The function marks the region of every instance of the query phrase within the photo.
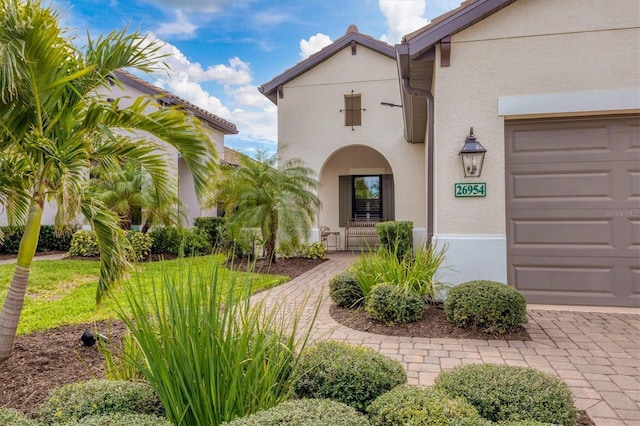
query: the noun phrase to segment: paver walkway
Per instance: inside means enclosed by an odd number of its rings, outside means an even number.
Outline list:
[[[532,340],[524,341],[418,338],[376,335],[351,329],[335,322],[329,312],[331,302],[328,296],[328,280],[334,275],[347,268],[354,258],[348,253],[331,253],[328,261],[282,286],[254,296],[269,305],[278,304],[288,312],[294,312],[306,300],[302,315],[302,323],[308,323],[318,303],[319,310],[312,334],[313,339],[334,339],[371,347],[403,364],[407,371],[410,383],[425,386],[431,385],[440,372],[458,365],[470,363],[490,363],[529,366],[557,375],[570,385],[578,409],[585,410],[598,426],[640,425],[640,315],[632,314],[528,310],[529,322],[526,326]]]

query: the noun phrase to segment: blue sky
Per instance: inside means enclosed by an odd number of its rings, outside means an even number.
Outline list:
[[[433,18],[458,6],[462,0],[54,0],[62,15],[63,26],[74,29],[80,46],[88,29],[92,37],[128,26],[130,31],[139,31],[163,43],[162,51],[170,55],[165,60],[171,68],[170,75],[158,74],[143,77],[149,81],[237,125],[240,134],[225,137],[225,145],[251,155],[258,147],[273,153],[277,145],[276,106],[258,92],[258,87],[344,34],[349,24],[356,24],[361,32],[393,44],[398,43],[403,35],[425,25]]]

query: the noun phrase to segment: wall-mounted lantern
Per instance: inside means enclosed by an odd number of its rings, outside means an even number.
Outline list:
[[[486,151],[486,149],[478,142],[473,133],[473,126],[470,129],[470,134],[466,139],[463,147],[459,154],[461,156],[465,177],[480,177],[484,158]]]

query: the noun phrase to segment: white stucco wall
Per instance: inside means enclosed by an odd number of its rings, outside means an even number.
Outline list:
[[[410,145],[404,141],[401,108],[385,106],[380,102],[401,103],[395,60],[358,45],[356,55],[352,55],[349,46],[324,62],[284,85],[284,97],[278,100],[278,125],[281,154],[283,158],[299,158],[318,173],[322,184],[319,194],[324,204],[317,223],[338,230],[338,174],[353,174],[348,169],[384,169],[386,173],[394,173],[395,209],[395,220],[412,220],[417,229],[425,228],[424,145]],[[345,127],[344,97],[352,91],[362,96],[362,126]]]
[[[599,92],[606,96],[617,91],[629,93],[640,90],[640,51],[638,47],[640,4],[634,0],[601,1],[597,0],[520,0],[452,37],[451,67],[439,67],[440,52],[437,51],[433,92],[435,97],[436,189],[435,230],[439,243],[449,243],[449,266],[458,273],[449,273],[449,281],[458,282],[473,278],[486,278],[506,280],[504,120],[512,117],[498,114],[499,99],[512,101],[519,96],[546,95],[549,103],[562,98],[555,95],[578,99],[578,94]],[[481,178],[464,179],[458,154],[471,127],[487,152]],[[487,198],[454,198],[454,182],[487,182]],[[574,112],[565,108],[561,114],[548,112],[551,115],[577,115],[621,112],[614,106],[594,110],[593,106],[576,104]],[[472,275],[482,264],[492,271],[489,277]],[[465,238],[476,249],[471,253],[464,249]],[[545,111],[539,110],[537,116]]]

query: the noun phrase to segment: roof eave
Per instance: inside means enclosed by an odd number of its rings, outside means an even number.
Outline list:
[[[296,65],[259,87],[260,92],[277,105],[277,93],[278,87],[285,84],[318,65],[347,47],[354,41],[358,44],[394,59],[396,58],[395,49],[391,46],[384,43],[358,33],[347,33],[347,34],[308,58],[300,62]]]
[[[457,12],[428,28],[423,32],[406,41],[409,47],[409,54],[412,59],[417,58],[426,51],[434,46],[444,38],[450,36],[463,30],[516,1],[517,0],[477,0],[477,1],[465,7],[463,7]]]

